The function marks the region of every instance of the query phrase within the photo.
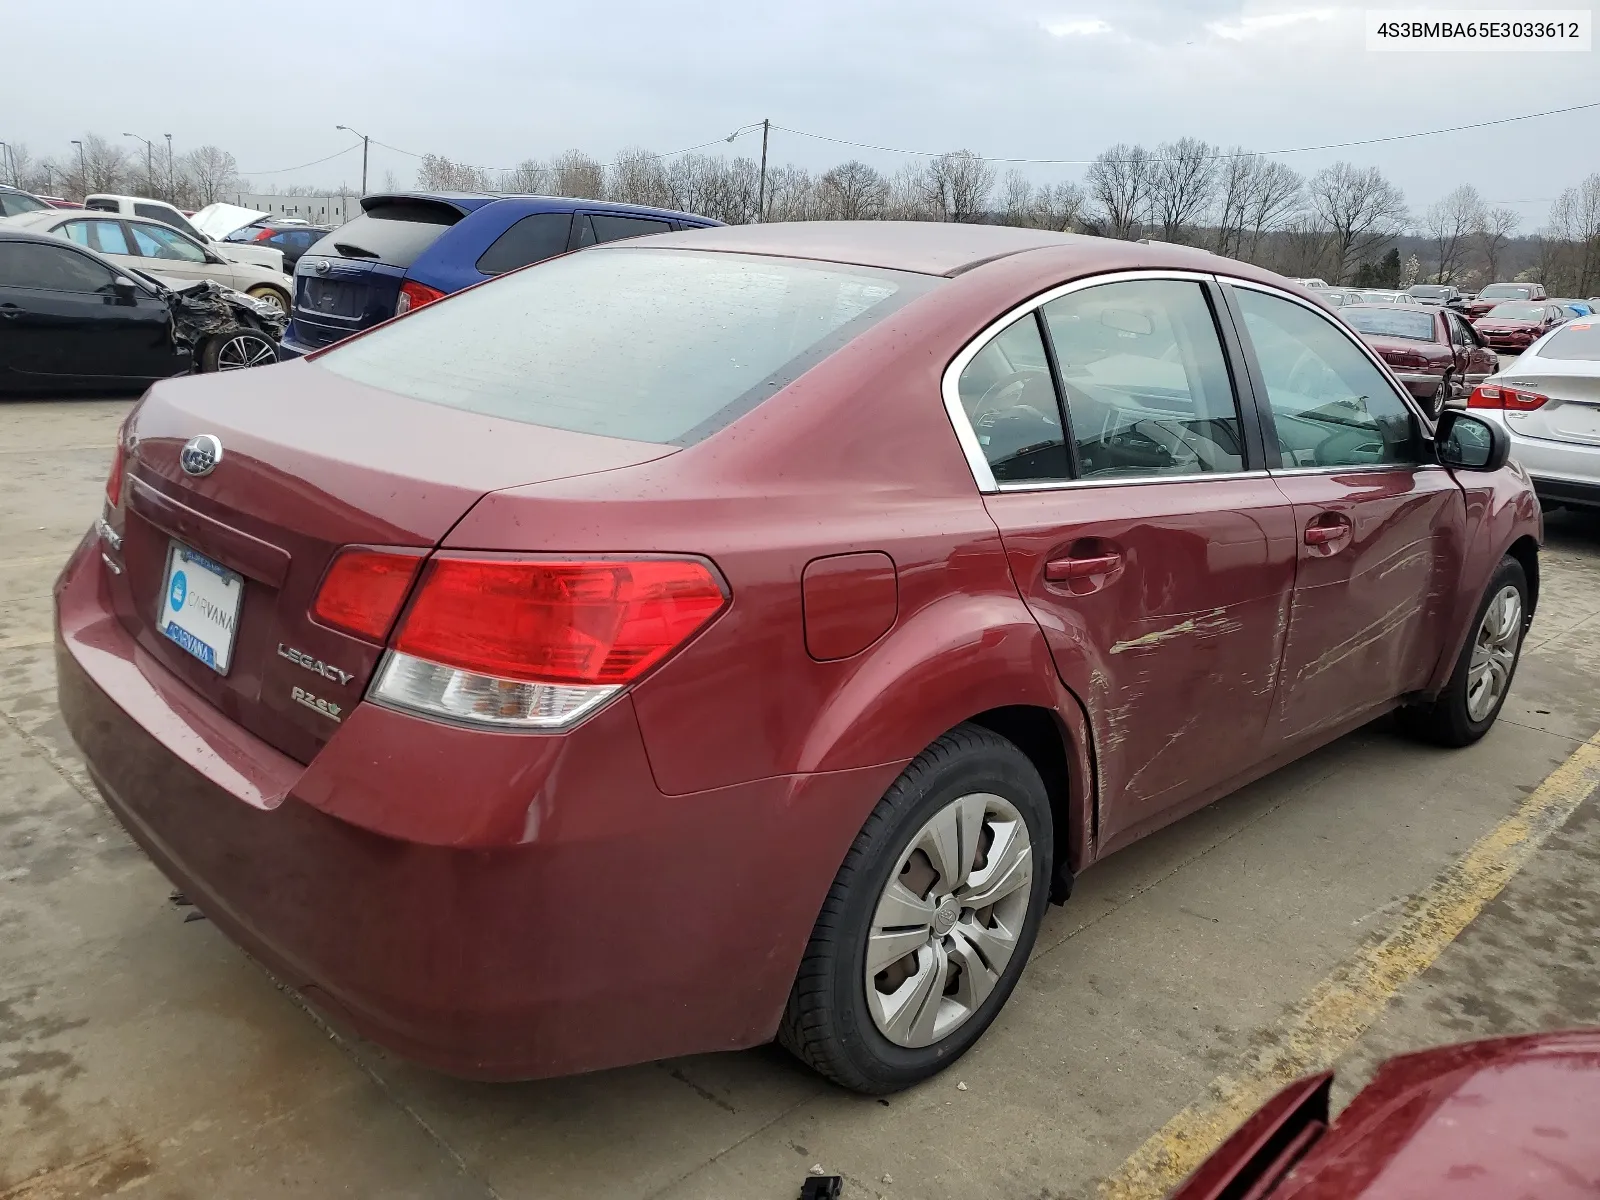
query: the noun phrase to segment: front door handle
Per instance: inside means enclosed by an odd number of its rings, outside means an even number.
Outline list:
[[[1122,565],[1122,554],[1113,552],[1091,556],[1075,556],[1047,561],[1045,568],[1045,578],[1047,582],[1066,582],[1110,574]]]

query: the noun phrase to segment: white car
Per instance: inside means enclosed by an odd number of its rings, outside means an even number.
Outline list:
[[[1524,467],[1545,507],[1567,506],[1600,509],[1600,317],[1577,318],[1542,336],[1505,369],[1487,378],[1472,394],[1467,405],[1483,417],[1500,423],[1510,434],[1513,458]]]
[[[273,267],[234,261],[162,221],[100,212],[50,209],[4,218],[10,225],[63,238],[100,253],[117,265],[182,280],[210,279],[289,312],[292,298],[292,281]]]
[[[1419,301],[1407,292],[1378,289],[1359,289],[1364,303],[1373,304],[1394,304],[1420,306]]]
[[[271,267],[284,273],[284,257],[281,249],[243,244],[224,244],[222,238],[249,221],[240,221],[219,233],[207,227],[201,218],[217,209],[234,209],[235,206],[215,204],[200,210],[192,221],[170,203],[150,198],[113,194],[90,194],[84,201],[84,209],[152,220],[172,227],[207,246],[213,252],[231,260]]]

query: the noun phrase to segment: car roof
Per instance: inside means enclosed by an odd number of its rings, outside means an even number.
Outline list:
[[[666,247],[808,259],[952,277],[991,261],[1034,250],[1078,248],[1086,258],[1124,256],[1133,248],[1148,267],[1236,272],[1244,265],[1194,248],[1164,244],[1140,244],[1095,237],[1008,226],[931,222],[862,221],[809,221],[714,227],[627,240],[613,245],[633,247]]]
[[[8,218],[9,222],[27,225],[43,225],[55,220],[114,220],[160,228],[182,233],[164,222],[150,218],[120,213],[83,209],[53,209],[39,210]]]
[[[0,241],[33,242],[54,245],[77,245],[48,234],[40,234],[17,226],[8,221],[0,221]],[[79,249],[88,249],[80,246]]]
[[[682,219],[710,222],[714,219],[683,211],[604,200],[523,193],[413,190],[397,192],[372,193],[360,198],[363,211],[400,199],[417,199],[439,202],[470,212],[487,204],[503,200],[539,201],[544,211],[567,212],[588,209],[628,213],[671,220]]]

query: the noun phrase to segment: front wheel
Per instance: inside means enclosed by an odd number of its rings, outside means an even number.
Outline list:
[[[212,337],[204,344],[199,357],[199,371],[205,373],[238,370],[275,363],[278,359],[276,344],[267,335],[252,329],[238,328]]]
[[[270,305],[286,315],[288,314],[290,306],[288,295],[283,291],[271,286],[263,285],[251,289],[246,293],[253,298]]]
[[[1025,966],[1048,899],[1054,833],[1048,796],[1036,768],[1014,744],[985,728],[963,724],[939,739],[908,766],[871,813],[847,855],[822,908],[796,978],[778,1035],[784,1046],[823,1075],[848,1088],[873,1095],[897,1091],[936,1074],[972,1046],[999,1013]]]
[[[1508,694],[1520,656],[1522,642],[1529,620],[1527,579],[1522,565],[1508,555],[1500,561],[1481,602],[1472,634],[1463,648],[1449,682],[1433,702],[1400,710],[1401,725],[1415,736],[1444,746],[1461,747],[1479,740],[1491,728]]]

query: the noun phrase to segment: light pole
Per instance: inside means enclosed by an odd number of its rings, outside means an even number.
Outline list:
[[[77,146],[80,159],[80,192],[83,199],[87,199],[87,181],[86,164],[83,144],[81,140],[72,139],[70,143]]]
[[[139,135],[125,132],[122,136],[133,138],[144,143],[147,149],[147,165],[146,186],[154,194],[153,161],[153,143],[148,139],[144,138]]]
[[[762,151],[758,195],[758,222],[765,223],[765,187],[767,171],[768,143],[770,128],[770,119],[764,119],[762,123]]]
[[[175,178],[172,142],[172,136],[169,132],[164,135],[166,140],[167,150],[167,199],[169,203],[176,203]]]
[[[0,166],[8,163],[14,186],[21,187],[15,163],[15,157],[8,143],[0,141],[0,151],[4,151],[0,156]]]
[[[364,196],[367,189],[368,145],[370,140],[367,135],[362,134],[350,127],[341,124],[335,127],[339,130],[350,132],[356,136],[361,137],[363,142],[363,161],[361,191]]]

